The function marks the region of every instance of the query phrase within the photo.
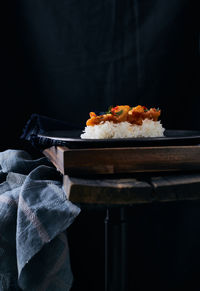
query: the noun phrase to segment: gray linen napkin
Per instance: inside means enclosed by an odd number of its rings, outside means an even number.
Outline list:
[[[65,230],[69,227],[80,211],[78,207],[67,200],[64,190],[62,186],[61,177],[54,167],[44,158],[33,160],[27,152],[19,150],[9,150],[0,153],[0,290],[32,290],[36,291],[43,290],[53,291],[57,290],[62,291],[70,290],[72,285],[73,277],[70,265],[69,249]]]

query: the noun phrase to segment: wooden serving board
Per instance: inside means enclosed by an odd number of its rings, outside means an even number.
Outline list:
[[[113,148],[97,148],[75,149],[70,149],[66,147],[59,146],[46,149],[44,153],[63,175],[80,175],[103,174],[135,173],[140,172],[154,172],[200,170],[200,146],[196,145],[191,146],[171,146],[149,147],[135,147]]]

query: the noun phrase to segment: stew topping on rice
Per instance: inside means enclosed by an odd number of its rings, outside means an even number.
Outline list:
[[[102,115],[97,115],[93,112],[90,112],[90,119],[87,120],[86,125],[88,126],[92,126],[96,125],[101,124],[107,121],[112,121],[113,123],[128,122],[132,124],[138,125],[142,125],[143,121],[143,120],[147,119],[155,121],[158,121],[158,119],[161,113],[161,109],[152,108],[148,109],[144,106],[139,105],[135,107],[131,107],[127,105],[123,105],[114,107],[111,106],[108,110],[108,112]]]

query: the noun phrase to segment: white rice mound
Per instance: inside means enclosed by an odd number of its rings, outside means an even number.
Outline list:
[[[127,122],[114,123],[109,121],[92,126],[86,126],[81,137],[83,139],[100,139],[121,138],[130,138],[135,137],[133,138],[150,137],[160,137],[164,136],[164,132],[165,130],[162,125],[160,121],[155,121],[148,119],[144,119],[142,125],[132,125],[131,123]]]

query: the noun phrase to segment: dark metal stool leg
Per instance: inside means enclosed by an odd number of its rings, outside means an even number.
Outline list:
[[[126,213],[126,209],[122,207],[120,208],[113,208],[107,209],[105,221],[105,291],[127,291],[127,273],[126,269],[127,265],[127,254],[126,256],[127,249],[126,236],[127,236]]]

